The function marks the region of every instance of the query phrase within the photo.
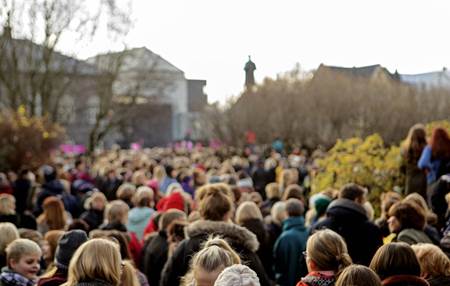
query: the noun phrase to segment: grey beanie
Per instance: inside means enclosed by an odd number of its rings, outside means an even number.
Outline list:
[[[250,269],[247,265],[235,264],[224,269],[220,274],[215,282],[214,286],[261,286],[257,275],[252,269]]]
[[[55,253],[55,263],[58,269],[67,270],[71,259],[73,255],[80,245],[81,245],[88,240],[87,234],[84,231],[75,229],[77,230],[72,230],[64,233],[60,239]]]

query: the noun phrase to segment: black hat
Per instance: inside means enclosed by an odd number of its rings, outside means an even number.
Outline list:
[[[58,244],[55,255],[55,263],[58,268],[63,270],[68,269],[69,264],[72,257],[74,253],[78,248],[81,245],[88,240],[87,234],[81,230],[70,230],[72,231],[65,232],[58,242]]]

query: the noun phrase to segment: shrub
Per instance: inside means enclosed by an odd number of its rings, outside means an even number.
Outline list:
[[[0,113],[0,171],[11,170],[17,171],[21,168],[36,168],[49,160],[51,151],[55,149],[62,140],[64,135],[64,130],[58,125],[51,123],[47,118],[37,117],[30,117],[26,116],[25,108],[20,106],[17,111],[9,111]]]

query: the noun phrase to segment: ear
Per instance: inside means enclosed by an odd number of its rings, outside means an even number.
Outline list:
[[[19,263],[13,259],[9,259],[7,265],[10,267],[8,268],[15,269],[17,264]]]

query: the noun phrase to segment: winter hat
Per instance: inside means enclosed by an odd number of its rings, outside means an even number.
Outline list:
[[[183,197],[181,193],[175,192],[170,195],[163,198],[158,201],[156,208],[159,212],[164,212],[169,209],[174,208],[179,210],[184,211],[185,206]]]
[[[220,274],[214,284],[214,286],[260,286],[260,283],[257,274],[251,269],[247,265],[235,264],[224,269]]]
[[[327,208],[331,201],[331,199],[326,196],[321,196],[316,199],[314,203],[314,207],[318,216],[320,216],[324,214],[326,212]]]
[[[63,234],[58,243],[58,246],[56,250],[55,259],[55,263],[58,269],[67,270],[70,262],[70,260],[74,253],[78,248],[81,245],[88,240],[88,238],[85,232],[81,230],[72,230]]]

